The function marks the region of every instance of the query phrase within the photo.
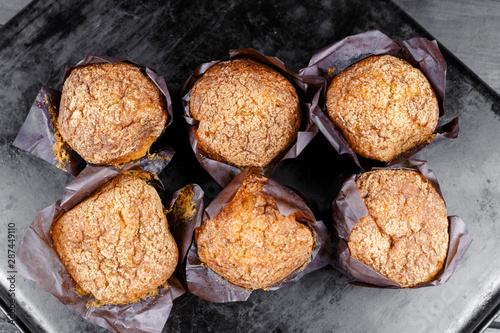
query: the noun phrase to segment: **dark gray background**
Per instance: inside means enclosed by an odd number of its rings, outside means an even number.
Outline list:
[[[492,239],[498,238],[499,232],[495,225],[498,211],[499,194],[498,187],[498,105],[493,102],[491,93],[483,89],[476,89],[480,83],[457,72],[456,68],[450,70],[454,91],[447,92],[452,99],[448,102],[461,117],[462,130],[459,141],[446,143],[420,156],[429,160],[439,179],[451,214],[460,215],[469,226],[475,240],[461,267],[446,285],[415,292],[387,291],[382,294],[378,291],[360,288],[352,289],[332,270],[308,277],[292,288],[290,295],[303,289],[309,292],[304,299],[298,299],[283,292],[270,294],[242,305],[210,306],[198,300],[196,309],[189,308],[192,302],[181,302],[173,320],[169,320],[166,328],[175,331],[185,328],[192,313],[220,318],[240,317],[242,322],[249,318],[268,319],[273,305],[282,302],[286,311],[288,304],[299,301],[306,303],[299,306],[309,318],[303,318],[302,323],[310,321],[309,329],[314,332],[327,331],[349,327],[344,321],[357,318],[361,321],[353,328],[389,330],[404,327],[409,331],[440,331],[447,329],[453,331],[466,327],[465,323],[477,317],[483,307],[488,308],[488,300],[498,291],[499,253]],[[3,109],[0,119],[13,125],[10,133],[3,133],[2,142],[3,158],[0,162],[0,175],[3,182],[0,204],[4,212],[5,223],[15,220],[14,210],[22,208],[24,216],[33,218],[36,212],[58,199],[65,185],[72,178],[60,174],[59,170],[47,166],[33,157],[21,156],[28,167],[8,158],[17,158],[20,153],[7,148],[8,143],[24,118],[37,87],[49,82],[58,82],[61,68],[48,69],[46,77],[29,77],[29,70],[21,64],[19,72],[10,72],[3,78],[1,95],[2,105],[12,107],[8,102],[12,97],[24,102],[15,106],[17,110]],[[395,0],[444,45],[498,92],[500,88],[500,61],[499,57],[500,5],[499,1],[419,1]],[[278,309],[277,326],[252,326],[256,331],[286,331],[303,329],[309,326],[287,326],[281,322],[294,321]],[[414,299],[420,300],[413,306],[407,306],[398,314],[385,314],[377,311],[377,303],[384,309],[384,302],[395,302],[405,306]],[[9,37],[28,41],[30,34],[35,35],[45,26],[30,25],[30,20],[24,19],[20,35]],[[57,306],[57,300],[50,296],[44,296],[29,310],[44,318],[42,306]],[[0,20],[7,20],[9,8],[13,9],[9,15],[20,9],[20,1],[0,1]],[[337,292],[325,295],[308,287],[313,284],[339,283],[333,287]],[[75,313],[64,307],[58,307],[59,313],[52,313],[55,318],[46,317],[47,321],[74,317]],[[40,12],[32,11],[45,9],[37,1],[20,14],[35,19]],[[324,1],[320,4],[327,9],[349,6],[349,1]],[[51,56],[64,59],[64,52],[70,52],[71,45],[56,44],[61,48]],[[343,317],[338,312],[331,314],[326,311],[345,311],[356,309],[364,311],[358,318],[347,313]],[[393,28],[401,35],[412,35],[411,25]],[[50,185],[43,195],[36,193],[41,184],[50,184],[53,179],[63,182]],[[28,282],[18,285],[27,293],[40,291]],[[88,326],[72,325],[62,321],[60,329],[77,330]],[[280,177],[284,180],[296,171],[293,167],[284,168]],[[317,302],[314,309],[323,312],[316,314],[308,312],[307,302]],[[359,303],[360,299],[371,299],[370,309]],[[17,45],[17,51],[21,47],[36,48],[36,40],[31,44]],[[277,51],[262,41],[261,50]],[[283,53],[275,55],[293,60],[295,55]],[[33,79],[27,91],[22,79]],[[129,55],[140,54],[140,50],[128,48]],[[12,327],[4,322],[0,328],[8,332]],[[17,222],[21,225],[19,235],[30,222]],[[178,84],[183,80],[180,76],[171,79]],[[49,6],[50,1],[46,1],[47,7],[57,11],[57,6]],[[303,61],[295,61],[294,66],[306,65]],[[259,41],[254,40],[251,46],[259,48]],[[480,288],[470,281],[480,280]],[[1,267],[5,265],[3,252]],[[126,26],[127,21],[120,21],[121,25]],[[489,254],[487,258],[482,255],[483,251]],[[329,25],[327,19],[321,23]],[[299,11],[292,13],[300,16]],[[176,22],[180,25],[189,23]]]

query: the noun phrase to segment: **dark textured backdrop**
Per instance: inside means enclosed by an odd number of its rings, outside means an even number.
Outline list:
[[[226,56],[229,48],[252,47],[266,54],[280,57],[289,68],[296,71],[305,65],[314,51],[343,37],[371,29],[379,29],[391,37],[403,39],[427,35],[392,2],[338,1],[275,1],[193,2],[129,1],[98,0],[84,1],[33,1],[24,11],[0,30],[0,179],[4,180],[0,193],[4,223],[15,222],[20,240],[36,213],[59,198],[71,177],[42,161],[11,146],[35,96],[42,85],[60,89],[65,64],[74,63],[90,54],[122,56],[144,63],[164,75],[174,97],[184,81],[199,63]],[[500,252],[496,245],[500,232],[495,222],[499,209],[498,149],[500,102],[498,95],[486,87],[448,52],[443,51],[449,66],[447,83],[446,120],[459,115],[461,124],[460,139],[438,145],[419,156],[428,160],[439,179],[450,214],[460,215],[469,227],[474,242],[454,276],[443,286],[417,290],[382,290],[354,287],[346,284],[346,278],[330,267],[310,274],[294,285],[275,292],[257,291],[247,302],[234,304],[211,304],[192,295],[186,295],[176,301],[164,331],[239,331],[258,332],[307,331],[312,332],[337,331],[411,331],[420,332],[471,329],[496,303],[499,286]],[[299,189],[308,197],[317,216],[328,222],[328,209],[340,186],[358,168],[346,157],[338,156],[320,134],[298,159],[286,162],[272,174],[274,179]],[[33,325],[60,332],[99,331],[98,327],[84,321],[71,310],[30,282],[19,277],[17,284],[19,308],[28,310]],[[188,182],[199,182],[210,200],[220,189],[197,164],[188,146],[184,123],[177,115],[169,141],[178,152],[172,162],[160,176],[167,188],[164,198]],[[1,251],[1,286],[6,287],[6,251]],[[469,45],[475,42],[473,35],[463,41]],[[6,239],[6,230],[1,229],[0,239]],[[179,113],[179,102],[174,105]]]

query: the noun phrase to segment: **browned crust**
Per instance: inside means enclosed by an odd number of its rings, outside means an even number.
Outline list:
[[[178,252],[176,244],[170,233],[159,195],[146,181],[132,174],[125,173],[111,180],[78,205],[61,216],[53,225],[52,234],[54,247],[64,265],[74,280],[85,293],[91,293],[96,299],[104,304],[123,304],[133,302],[146,295],[153,292],[171,276],[177,264]]]
[[[269,164],[295,141],[301,123],[301,113],[299,99],[295,88],[285,77],[275,70],[252,59],[244,58],[222,62],[210,68],[195,84],[190,94],[190,108],[192,116],[200,122],[195,132],[199,149],[210,158],[240,167],[251,166],[265,166]]]
[[[439,108],[436,96],[430,84],[422,72],[403,60],[395,57],[387,56],[372,56],[357,63],[342,72],[333,79],[327,91],[326,102],[327,114],[341,131],[349,144],[355,152],[364,157],[387,162],[425,142],[435,130],[439,117]]]
[[[449,240],[446,207],[444,201],[438,192],[427,179],[417,172],[408,170],[378,170],[362,174],[356,182],[369,213],[358,222],[350,234],[348,246],[352,256],[404,287],[410,287],[426,282],[432,281],[443,265],[446,258]]]
[[[311,230],[303,224],[297,221],[293,215],[286,217],[280,213],[273,198],[263,193],[263,187],[268,179],[260,175],[248,174],[232,201],[213,219],[206,219],[195,232],[195,240],[198,247],[198,254],[202,262],[206,263],[210,268],[230,282],[244,288],[255,289],[268,287],[280,281],[305,264],[312,252],[314,240]]]
[[[138,67],[128,63],[121,62],[116,64],[101,63],[74,68],[64,84],[61,99],[58,122],[59,130],[64,140],[84,159],[89,163],[101,165],[115,165],[133,160],[145,156],[150,147],[162,132],[166,124],[168,116],[162,94],[158,88]]]

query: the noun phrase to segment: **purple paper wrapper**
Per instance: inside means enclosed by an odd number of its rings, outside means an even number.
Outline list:
[[[399,285],[352,256],[347,245],[351,231],[359,220],[369,214],[355,182],[361,174],[357,174],[350,177],[343,185],[332,205],[332,218],[338,237],[338,241],[332,266],[353,279],[350,283],[361,286],[370,287],[399,289]],[[459,216],[448,216],[449,226],[449,245],[446,260],[442,269],[431,282],[423,283],[411,288],[419,288],[444,284],[450,277],[458,265],[460,260],[464,255],[472,240],[464,223]],[[433,172],[428,168],[428,164],[424,161],[410,159],[398,164],[390,166],[384,169],[406,169],[420,172],[439,192],[442,196],[438,182]]]
[[[446,64],[440,52],[436,41],[430,41],[425,38],[415,38],[404,41],[393,40],[377,30],[374,30],[348,37],[322,49],[313,55],[308,66],[299,71],[299,75],[306,84],[317,90],[317,99],[322,102],[316,104],[311,110],[311,118],[339,154],[349,154],[358,166],[369,171],[377,162],[360,158],[352,149],[336,126],[325,113],[325,98],[328,85],[333,77],[355,63],[373,55],[391,55],[404,59],[420,70],[427,78],[434,90],[438,99],[440,111],[440,118],[445,114],[444,107],[446,72]],[[425,142],[387,164],[393,165],[411,157],[426,147],[433,145],[447,138],[458,138],[459,127],[458,117],[436,128],[432,142]]]
[[[42,288],[56,297],[63,303],[71,306],[84,318],[98,325],[116,332],[161,332],[173,305],[173,300],[177,298],[186,292],[185,281],[182,266],[194,229],[193,218],[203,210],[203,193],[198,185],[190,184],[175,193],[169,203],[169,212],[173,211],[179,202],[178,197],[185,197],[181,193],[192,192],[191,203],[191,210],[195,211],[195,215],[183,220],[176,220],[174,215],[169,215],[169,228],[178,245],[179,253],[178,265],[174,274],[168,279],[168,288],[161,286],[158,290],[158,295],[133,303],[121,305],[114,305],[110,304],[98,307],[87,307],[87,303],[92,297],[88,295],[82,295],[75,291],[75,283],[60,260],[53,246],[50,230],[54,219],[58,217],[61,212],[71,209],[95,190],[111,179],[132,168],[131,164],[120,170],[111,168],[88,166],[68,185],[62,199],[40,212],[30,226],[18,250],[18,268],[22,275],[38,284]],[[161,185],[161,181],[157,180],[152,182],[153,186]]]
[[[194,119],[191,115],[189,104],[190,91],[197,80],[210,68],[224,60],[217,60],[207,63],[201,64],[186,81],[181,91],[184,110],[184,118],[190,126],[189,131],[189,141],[197,159],[202,166],[220,185],[225,186],[244,169],[229,164],[217,161],[206,156],[199,150],[197,140],[194,134],[194,130],[197,126],[198,121]],[[277,162],[263,168],[264,175],[269,175],[283,160],[297,157],[304,148],[305,148],[318,132],[318,128],[311,119],[311,103],[305,103],[301,97],[302,117],[302,123],[295,142],[290,146]],[[295,73],[287,69],[283,63],[278,58],[266,56],[252,49],[248,48],[246,49],[230,50],[230,54],[229,59],[240,57],[245,57],[257,60],[269,66],[278,71],[294,84],[299,95],[309,92],[308,86],[304,84],[299,76]]]
[[[61,92],[50,88],[42,87],[36,98],[24,123],[14,141],[13,145],[43,159],[44,160],[75,176],[81,172],[86,164],[80,156],[65,143],[59,133],[57,125],[57,118],[61,96]],[[173,112],[171,98],[163,76],[159,76],[151,69],[140,64],[126,59],[113,57],[88,56],[74,66],[67,66],[64,74],[63,83],[74,68],[97,63],[107,63],[114,64],[122,61],[131,63],[139,67],[155,84],[160,90],[165,98],[168,115],[168,120],[162,135],[173,120]],[[121,165],[120,169],[128,164],[139,165],[146,171],[159,173],[170,161],[175,152],[170,146],[163,144],[160,136],[153,145],[149,154],[137,160]]]
[[[299,212],[301,221],[305,221],[315,237],[314,249],[306,266],[298,269],[281,281],[265,289],[276,290],[293,283],[305,275],[329,264],[332,259],[330,233],[322,221],[317,221],[312,213],[300,196],[289,188],[269,179],[264,186],[264,193],[273,197],[281,214],[286,216]],[[197,254],[197,247],[194,239],[187,255],[186,266],[186,276],[189,291],[198,296],[212,302],[234,302],[247,300],[252,291],[229,282],[202,263]],[[215,218],[234,197],[245,177],[250,172],[262,174],[260,168],[246,168],[234,178],[232,182],[222,190],[204,211],[203,217],[196,221],[196,227],[200,226],[203,220]]]

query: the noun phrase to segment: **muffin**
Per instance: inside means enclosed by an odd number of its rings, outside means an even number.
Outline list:
[[[441,196],[434,186],[419,172],[408,170],[379,170],[361,174],[356,183],[362,198],[368,210],[368,215],[360,219],[351,232],[348,241],[348,247],[351,255],[398,284],[405,288],[432,281],[442,268],[446,258],[449,240],[447,215],[445,203]]]
[[[143,179],[132,173],[125,173],[113,179],[97,190],[89,197],[57,219],[52,226],[52,237],[55,250],[71,276],[83,292],[92,294],[101,304],[126,304],[155,293],[158,287],[164,284],[173,273],[177,264],[178,256],[177,246],[170,232],[159,195],[154,188]]]
[[[62,138],[88,163],[100,165],[116,165],[134,160],[146,155],[153,142],[160,136],[166,125],[168,116],[164,97],[158,87],[136,66],[129,63],[121,62],[115,64],[103,63],[93,64],[74,68],[64,83],[59,110],[58,125]]]
[[[249,173],[231,201],[214,219],[207,219],[203,221],[200,227],[195,230],[195,240],[198,250],[198,255],[202,262],[229,282],[248,289],[259,289],[268,287],[282,280],[296,270],[304,266],[312,253],[315,241],[311,230],[305,225],[299,222],[294,215],[284,216],[279,212],[276,203],[272,197],[264,193],[264,185],[268,179],[262,176]]]
[[[209,158],[239,167],[254,166],[262,167],[270,164],[278,157],[295,141],[301,122],[301,112],[299,98],[293,84],[277,71],[255,60],[247,58],[240,58],[218,63],[207,70],[204,74],[194,85],[190,93],[190,99],[189,106],[192,117],[199,122],[195,134],[200,151]]]
[[[340,130],[348,143],[356,153],[365,158],[387,162],[427,141],[432,140],[439,118],[439,110],[438,101],[433,89],[423,73],[404,60],[389,55],[369,57],[355,64],[343,71],[333,79],[327,91],[326,100],[326,107],[328,116]]]

